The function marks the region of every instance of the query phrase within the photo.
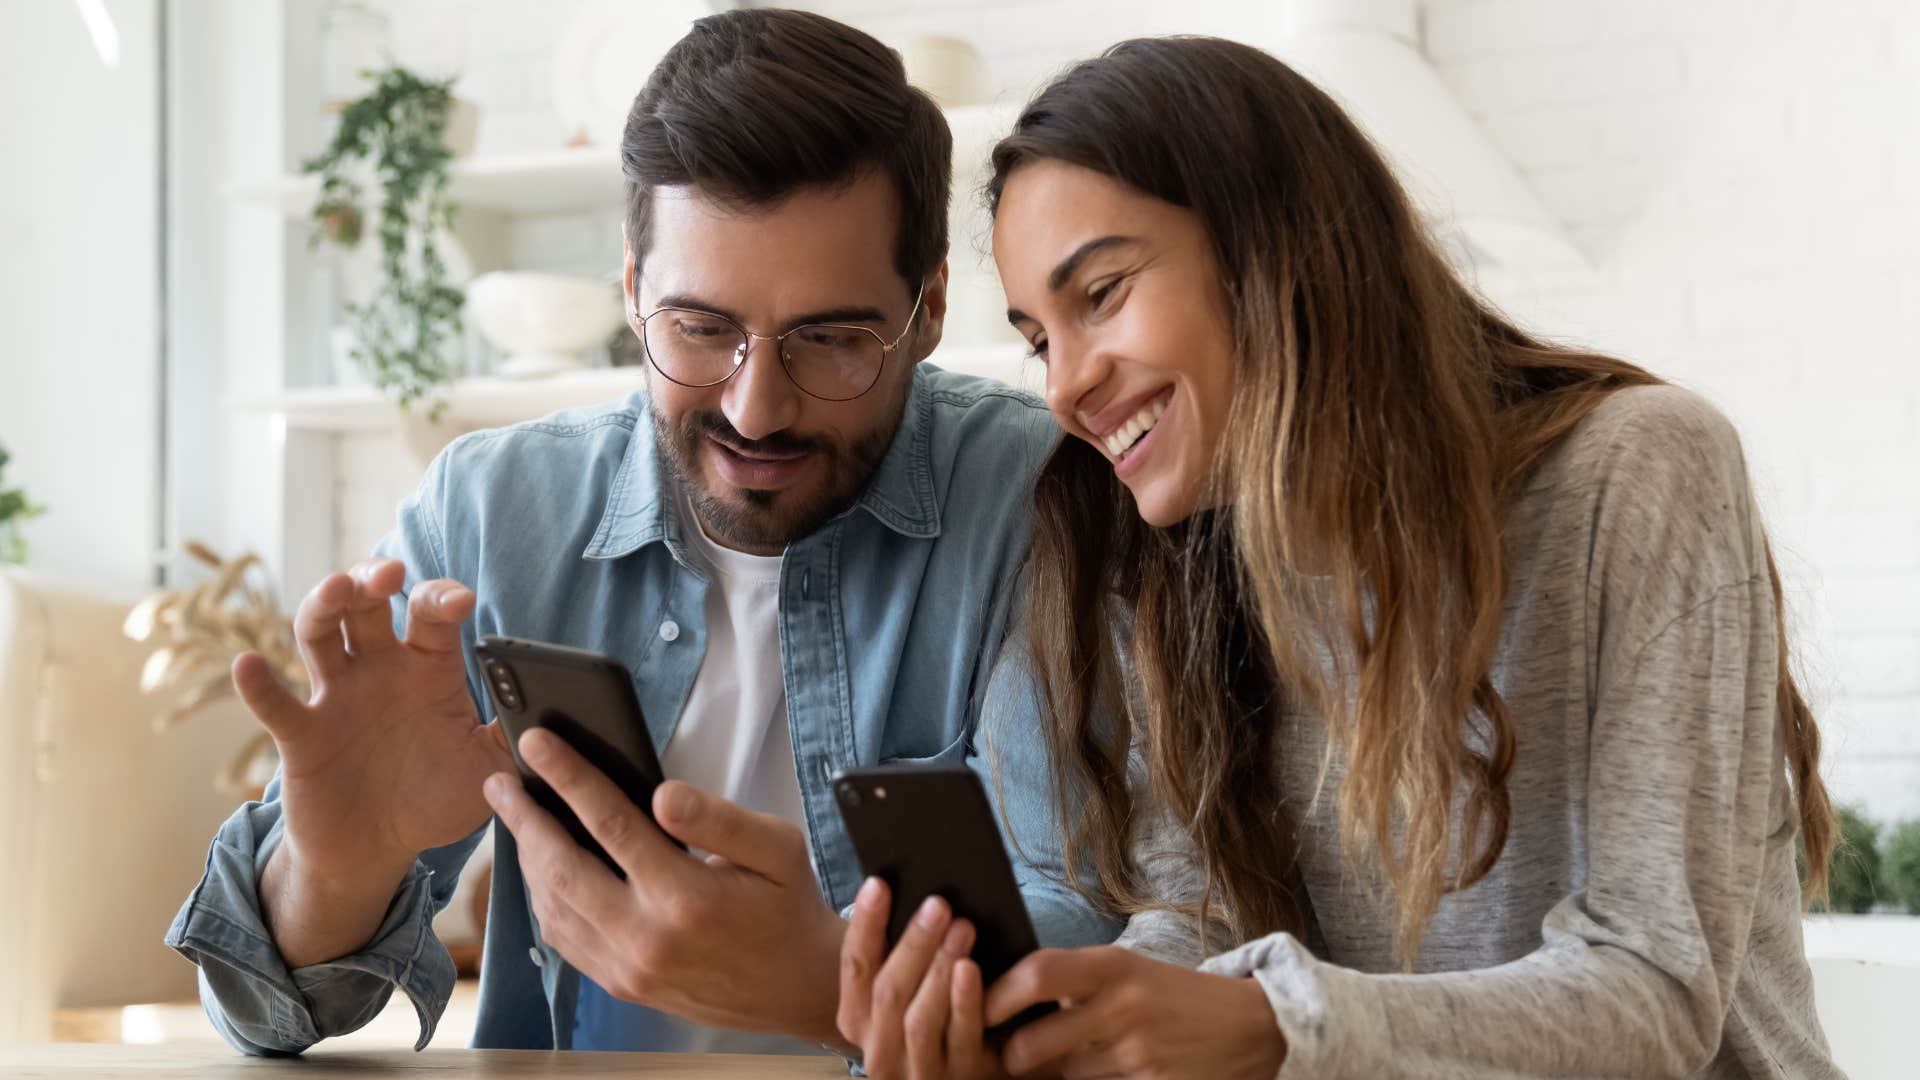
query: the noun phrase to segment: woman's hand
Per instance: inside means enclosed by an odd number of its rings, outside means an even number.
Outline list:
[[[1023,1025],[1006,1044],[1001,1061],[1014,1076],[1056,1072],[1066,1077],[1194,1077],[1271,1080],[1285,1061],[1286,1046],[1262,988],[1254,980],[1205,974],[1110,946],[1072,950],[1041,950],[1029,955],[993,985],[986,999],[985,1023],[997,1025],[1037,1002],[1060,1001],[1063,1010]]]
[[[976,935],[968,920],[954,920],[947,905],[936,896],[924,902],[890,954],[884,941],[891,899],[884,882],[870,877],[858,895],[841,951],[838,1027],[845,1038],[862,1050],[864,1070],[876,1080],[987,1080],[1005,1075],[983,1038],[983,990],[978,966],[968,958]]]

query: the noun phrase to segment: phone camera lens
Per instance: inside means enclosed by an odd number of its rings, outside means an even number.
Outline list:
[[[847,782],[839,786],[839,794],[842,802],[849,806],[858,806],[861,801],[860,793],[854,784]]]
[[[488,665],[493,692],[500,706],[510,711],[520,711],[522,704],[516,681],[512,673],[504,663],[495,662]]]

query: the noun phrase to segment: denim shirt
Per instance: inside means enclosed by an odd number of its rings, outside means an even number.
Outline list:
[[[967,761],[981,771],[1013,850],[1016,875],[1042,944],[1066,947],[1110,941],[1120,929],[1063,884],[1035,696],[1014,617],[1019,569],[1030,534],[1033,482],[1059,434],[1038,400],[1001,384],[918,366],[899,428],[873,479],[854,506],[786,549],[780,580],[780,641],[791,738],[818,885],[827,904],[845,913],[863,879],[830,792],[829,779],[850,766]],[[469,689],[484,721],[492,713],[469,649],[479,634],[511,635],[578,646],[618,657],[630,670],[655,746],[668,744],[705,652],[704,575],[683,544],[672,475],[657,450],[645,391],[613,404],[562,412],[538,421],[459,437],[436,458],[378,550],[407,564],[407,585],[393,605],[398,628],[414,584],[448,576],[474,588],[478,610],[463,626]],[[202,1001],[215,1028],[242,1052],[291,1053],[366,1024],[399,986],[416,1005],[424,1048],[451,995],[455,970],[430,921],[451,899],[460,870],[487,830],[422,855],[408,873],[371,941],[358,953],[289,971],[262,921],[257,880],[283,829],[277,777],[259,802],[246,803],[219,829],[202,877],[175,919],[165,941],[198,965]],[[497,828],[474,1047],[570,1049],[581,976],[540,938],[510,833]]]

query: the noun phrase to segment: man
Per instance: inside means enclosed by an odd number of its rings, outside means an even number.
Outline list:
[[[663,60],[634,104],[621,151],[628,182],[626,281],[629,320],[648,346],[650,389],[624,402],[458,439],[433,464],[375,559],[322,581],[301,603],[295,628],[316,689],[306,704],[281,691],[257,656],[235,663],[236,686],[279,745],[283,769],[262,803],[245,806],[223,827],[167,941],[201,966],[202,999],[223,1036],[248,1053],[293,1052],[367,1022],[398,985],[416,1002],[425,1045],[451,991],[452,966],[429,926],[494,812],[500,816],[475,1045],[559,1049],[810,1049],[833,1044],[841,918],[861,879],[827,782],[843,768],[886,761],[969,761],[982,722],[1031,736],[1038,719],[1008,626],[1034,478],[1056,435],[1040,403],[996,384],[921,368],[943,325],[951,139],[941,114],[880,42],[826,18],[792,11],[743,10],[705,18]],[[629,666],[667,776],[652,805],[661,828],[694,850],[682,852],[561,741],[535,731],[519,747],[627,872],[618,879],[527,797],[486,706],[468,647],[494,632],[608,652]],[[1104,940],[1116,930],[1055,881],[1043,763],[1032,740],[993,763],[1004,823],[1021,840],[1023,889],[1043,941],[1062,945]]]

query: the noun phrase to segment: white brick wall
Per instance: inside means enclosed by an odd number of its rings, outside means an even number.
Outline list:
[[[1595,263],[1590,274],[1483,276],[1488,295],[1537,329],[1616,351],[1710,395],[1740,425],[1788,579],[1806,681],[1830,735],[1829,775],[1838,795],[1884,818],[1920,815],[1920,362],[1920,13],[1920,5],[1900,0],[1428,0],[1424,44],[1446,80]],[[390,0],[394,55],[404,63],[463,76],[459,92],[481,105],[481,154],[552,148],[565,136],[548,102],[550,47],[577,0]],[[897,42],[916,32],[960,34],[980,45],[992,84],[1017,100],[1065,63],[1130,34],[1220,24],[1225,3],[817,0],[809,5]],[[520,229],[511,245],[516,260],[597,274],[607,251],[577,223],[550,220]],[[379,500],[345,516],[356,533],[391,515],[391,483],[349,484],[342,497]],[[350,456],[371,468],[379,453]]]
[[[1829,777],[1837,795],[1883,818],[1920,815],[1920,365],[1920,260],[1920,157],[1911,148],[1920,123],[1920,5],[1895,2],[1692,0],[1686,4],[1584,0],[1431,0],[1425,18],[1426,47],[1446,80],[1582,243],[1597,269],[1586,278],[1486,282],[1491,293],[1529,323],[1620,352],[1715,398],[1741,427],[1789,582],[1805,678],[1830,738]]]

